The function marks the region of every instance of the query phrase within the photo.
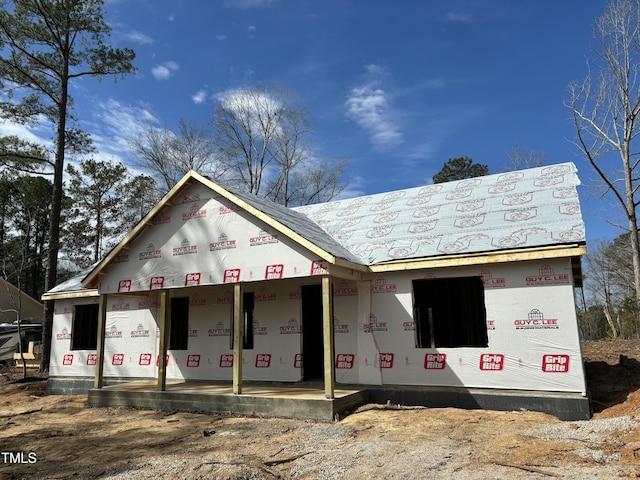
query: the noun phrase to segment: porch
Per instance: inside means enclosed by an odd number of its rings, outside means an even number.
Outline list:
[[[156,379],[118,384],[89,389],[87,404],[92,407],[109,407],[118,406],[165,410],[169,411],[178,410],[212,413],[230,413],[250,415],[331,421],[344,412],[354,409],[368,402],[368,391],[364,389],[335,389],[333,398],[327,399],[322,383],[285,384],[267,383],[244,383],[241,394],[234,393],[232,384],[220,382],[188,381],[167,381],[165,390],[158,390]]]

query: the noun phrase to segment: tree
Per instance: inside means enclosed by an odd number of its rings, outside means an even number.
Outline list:
[[[339,159],[313,162],[312,158],[297,164],[295,169],[287,173],[286,183],[283,179],[279,189],[272,190],[270,196],[273,201],[285,206],[295,206],[326,202],[330,201],[338,196],[344,189],[346,185],[343,179],[345,169],[348,163],[346,159]],[[282,180],[284,175],[277,177]]]
[[[571,111],[577,135],[576,143],[625,215],[626,227],[620,226],[629,233],[630,249],[633,266],[632,276],[636,302],[640,302],[640,248],[637,213],[640,179],[638,169],[640,154],[638,142],[640,111],[640,37],[639,22],[640,0],[612,0],[596,23],[597,57],[583,82],[574,82],[569,86],[570,98],[566,104]]]
[[[67,190],[71,205],[65,225],[65,246],[69,256],[78,267],[85,268],[101,259],[104,253],[116,245],[126,226],[121,222],[124,210],[120,195],[127,181],[127,168],[120,163],[87,160],[81,162],[78,169],[69,163],[67,170],[69,177],[69,186]]]
[[[602,305],[592,305],[585,311],[580,311],[578,314],[578,321],[581,337],[584,340],[598,340],[606,338],[611,334],[608,328],[608,323],[604,315]]]
[[[517,144],[504,153],[508,161],[503,168],[504,171],[512,171],[531,168],[542,167],[546,162],[546,154],[543,152],[537,152],[533,149],[527,148]]]
[[[616,338],[620,336],[620,321],[618,312],[621,301],[611,264],[610,259],[607,253],[610,249],[610,244],[604,241],[597,241],[592,244],[589,254],[585,258],[585,263],[586,287],[589,291],[591,297],[601,308],[610,330],[612,338]]]
[[[228,163],[230,167],[228,178],[231,184],[257,195],[262,194],[262,177],[273,158],[271,154],[276,148],[274,144],[278,132],[279,118],[284,114],[285,100],[284,91],[262,88],[247,88],[231,92],[219,100],[212,122],[216,132],[216,144],[220,160]]]
[[[85,152],[91,148],[88,134],[72,127],[73,117],[71,113],[72,99],[69,93],[70,84],[75,80],[89,76],[101,78],[108,75],[117,78],[135,70],[132,63],[135,55],[131,49],[115,49],[104,43],[111,31],[103,19],[103,0],[14,0],[0,4],[0,44],[4,47],[0,59],[0,85],[7,95],[7,101],[0,103],[0,117],[26,124],[47,121],[55,126],[54,138],[53,185],[45,290],[52,288],[57,283],[57,274],[63,189],[63,176],[66,151]],[[53,302],[47,301],[44,309],[42,370],[48,370],[53,314]],[[40,162],[49,162],[47,158],[42,158]]]
[[[596,319],[604,317],[608,326],[609,335],[613,337],[630,338],[640,338],[640,320],[638,314],[638,305],[635,298],[632,261],[628,253],[630,248],[630,236],[625,233],[612,240],[600,240],[592,241],[589,252],[585,258],[585,279],[584,286],[591,304],[588,308],[597,307],[602,313]]]
[[[6,170],[0,176],[0,259],[7,259],[6,249],[5,251],[8,235],[11,230],[12,211],[14,206],[14,200],[13,198],[16,193],[14,180]]]
[[[488,165],[473,163],[472,159],[468,157],[450,158],[444,165],[442,169],[432,177],[434,183],[443,183],[456,180],[460,180],[470,178],[487,175],[489,172]]]
[[[135,226],[161,199],[160,191],[156,188],[156,183],[150,176],[144,175],[139,175],[132,177],[129,175],[128,181],[119,188],[116,195],[123,201],[120,202],[121,214],[120,221],[123,231],[127,232],[132,230]]]
[[[2,212],[2,251],[0,268],[5,279],[14,285],[20,285],[20,289],[24,291],[34,298],[38,298],[43,294],[44,274],[44,260],[46,252],[52,186],[50,181],[42,177],[34,176],[18,176],[10,177],[6,176],[0,184],[0,208]]]
[[[0,271],[5,281],[5,297],[10,303],[9,309],[0,312],[5,319],[13,313],[18,330],[18,337],[22,340],[22,304],[24,292],[36,298],[43,294],[44,267],[43,263],[49,219],[51,194],[51,182],[40,176],[21,176],[12,178],[4,176],[0,194],[3,213],[3,238]],[[27,377],[26,363],[24,359],[23,344],[21,340],[18,345],[23,367],[23,378]],[[15,289],[8,286],[15,285]]]
[[[168,192],[189,170],[194,170],[203,175],[215,180],[221,178],[225,172],[224,165],[216,160],[215,145],[208,130],[196,127],[182,119],[179,124],[179,130],[177,134],[167,130],[157,129],[152,126],[144,127],[129,143],[130,147],[138,156],[135,165],[141,169],[162,180],[158,188],[164,193]]]
[[[286,90],[276,87],[260,86],[235,90],[220,98],[212,120],[216,135],[215,142],[219,161],[228,167],[223,179],[231,186],[288,206],[332,199],[344,189],[343,176],[346,160],[326,161],[313,155],[310,138],[311,128],[304,111],[288,94]]]

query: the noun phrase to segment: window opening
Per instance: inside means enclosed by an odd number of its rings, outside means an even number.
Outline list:
[[[416,348],[463,347],[488,347],[488,339],[486,325],[486,310],[484,300],[484,286],[480,277],[462,277],[458,278],[430,279],[413,280],[415,336]]]
[[[75,305],[74,310],[72,325],[71,346],[71,350],[96,350],[97,344],[99,306],[98,304]]]

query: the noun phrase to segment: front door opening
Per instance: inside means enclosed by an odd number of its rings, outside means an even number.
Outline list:
[[[302,301],[302,333],[303,337],[302,342],[303,378],[305,381],[323,379],[324,361],[323,336],[322,313],[322,290],[321,285],[309,285],[301,287]]]

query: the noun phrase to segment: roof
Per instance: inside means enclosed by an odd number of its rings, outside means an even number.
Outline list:
[[[581,243],[585,243],[585,231],[576,187],[580,184],[574,163],[562,164],[425,186],[301,207],[293,209],[304,214],[363,263],[369,266],[385,262],[442,256]]]
[[[81,296],[98,296],[98,291],[93,289],[86,289],[82,287],[82,282],[89,273],[97,266],[95,264],[90,267],[84,269],[78,272],[73,276],[65,281],[57,285],[42,296],[42,300],[48,300],[60,298],[64,298],[68,293],[72,293],[74,297]]]
[[[292,230],[308,241],[335,257],[357,264],[362,264],[361,260],[352,253],[342,244],[309,218],[301,212],[291,209],[254,195],[236,191],[229,189],[233,194],[266,215]]]
[[[309,250],[331,263],[366,271],[370,268],[393,268],[393,262],[415,262],[420,260],[448,256],[459,258],[475,254],[501,253],[545,247],[585,244],[585,233],[576,186],[580,184],[574,163],[556,165],[424,186],[294,208],[287,208],[257,196],[221,186],[192,171],[187,174],[103,260],[89,270],[47,292],[43,298],[81,290],[95,294],[99,273],[144,231],[155,215],[177,198],[182,190],[195,182],[199,182]],[[575,255],[578,250],[572,249],[560,255]],[[505,262],[514,257],[495,257]]]
[[[5,280],[4,278],[0,277],[0,323],[6,322],[11,323],[16,320],[17,306],[20,305],[20,320],[34,322],[38,323],[42,322],[43,314],[43,305],[34,298],[23,292],[13,285]]]

